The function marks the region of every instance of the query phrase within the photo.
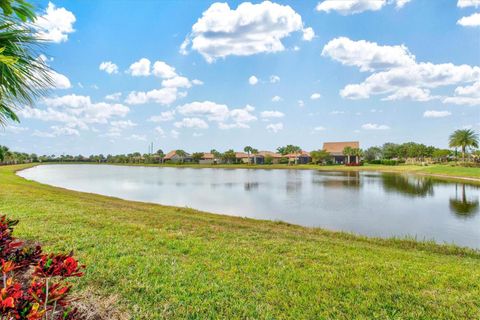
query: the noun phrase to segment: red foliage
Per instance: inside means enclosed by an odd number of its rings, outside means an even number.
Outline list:
[[[66,278],[83,276],[82,270],[85,266],[79,265],[77,260],[73,257],[73,253],[67,254],[43,254],[40,246],[31,247],[13,237],[13,227],[19,222],[2,216],[0,220],[0,265],[3,278],[3,287],[0,291],[0,314],[3,319],[23,319],[32,320],[55,319],[67,319],[72,320],[78,318],[76,310],[69,307],[70,301],[68,295],[72,286],[65,282]],[[24,275],[23,279],[30,277],[32,280],[18,280],[20,275]],[[33,273],[28,273],[28,269],[33,269]]]

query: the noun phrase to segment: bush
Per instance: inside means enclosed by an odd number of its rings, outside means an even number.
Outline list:
[[[379,159],[377,160],[372,160],[367,162],[370,164],[379,164],[392,166],[397,165],[400,163],[401,163],[401,161],[388,159]]]
[[[68,278],[84,276],[81,270],[85,267],[79,265],[73,254],[43,254],[40,245],[30,246],[12,236],[13,228],[19,220],[11,220],[2,215],[0,219],[0,254],[1,270],[3,278],[3,288],[0,294],[0,313],[3,319],[25,319],[29,320],[52,319],[78,319],[79,315],[76,309],[71,308],[69,294],[72,286],[64,281]]]

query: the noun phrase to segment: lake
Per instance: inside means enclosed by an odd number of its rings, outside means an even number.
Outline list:
[[[367,172],[328,172],[309,170],[218,169],[138,167],[87,164],[83,165],[42,165],[21,171],[17,174],[27,179],[55,186],[127,199],[183,207],[188,207],[210,212],[259,219],[277,220],[310,227],[319,227],[377,237],[414,237],[419,240],[434,240],[439,243],[453,243],[474,248],[480,248],[480,220],[479,207],[480,187],[461,183],[444,182],[429,177]]]

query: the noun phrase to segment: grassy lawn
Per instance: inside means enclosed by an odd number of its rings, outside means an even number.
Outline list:
[[[0,211],[21,220],[16,235],[25,239],[41,241],[49,250],[74,250],[81,260],[88,265],[86,276],[80,280],[80,289],[93,291],[100,295],[118,295],[118,308],[128,310],[133,319],[332,319],[480,319],[480,253],[463,249],[410,241],[373,239],[273,222],[260,221],[210,214],[188,209],[125,201],[108,197],[65,190],[27,181],[16,176],[14,171],[25,166],[0,167]]]

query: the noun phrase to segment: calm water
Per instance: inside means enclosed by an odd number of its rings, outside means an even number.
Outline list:
[[[301,225],[348,231],[369,236],[398,237],[413,236],[418,239],[434,240],[440,243],[455,243],[459,245],[480,248],[480,220],[479,207],[480,187],[458,183],[447,183],[426,177],[373,173],[322,172],[306,170],[263,170],[130,167],[100,165],[43,165],[19,172],[20,176],[43,183],[75,190],[95,193],[129,199],[178,206],[184,206],[211,212],[262,219],[279,220]]]

